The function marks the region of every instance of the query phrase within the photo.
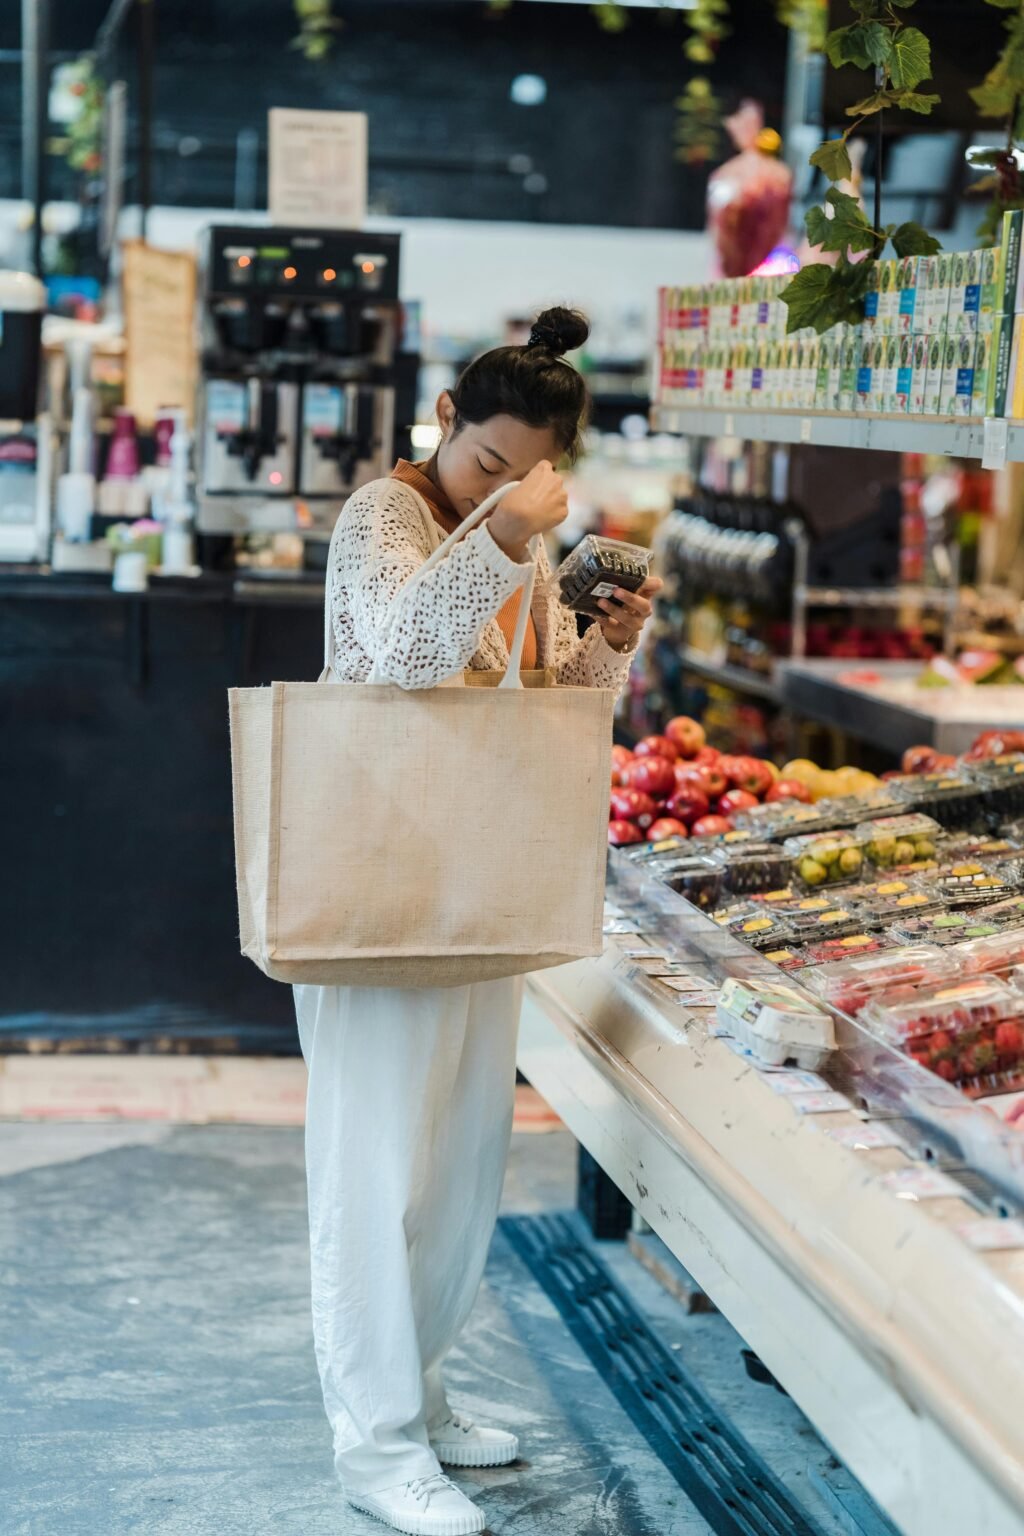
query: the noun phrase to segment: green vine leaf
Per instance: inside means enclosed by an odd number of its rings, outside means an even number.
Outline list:
[[[893,231],[891,236],[892,244],[897,256],[901,258],[914,255],[929,256],[938,253],[942,247],[938,240],[916,223],[906,221]]]
[[[940,95],[931,93],[920,93],[909,90],[895,93],[893,104],[901,109],[918,113],[922,115],[929,115],[934,107],[941,101]]]
[[[825,141],[810,157],[810,163],[822,171],[829,181],[834,182],[849,179],[852,175],[852,165],[845,137]]]
[[[846,64],[851,64],[858,68],[866,69],[887,64],[893,52],[893,35],[890,29],[875,20],[833,30],[826,38],[826,53],[833,67],[839,68]]]
[[[787,334],[810,326],[820,335],[839,322],[858,322],[862,317],[861,301],[863,294],[855,292],[861,281],[851,282],[851,274],[858,274],[858,268],[841,262],[835,266],[813,263],[802,268],[780,295],[788,307]]]
[[[891,80],[894,87],[913,91],[922,81],[931,77],[931,55],[929,39],[918,29],[913,27],[903,27],[894,35],[889,70]]]
[[[846,109],[846,115],[857,117],[872,115],[895,103],[901,93],[886,89],[875,92]]]
[[[875,245],[877,237],[857,199],[831,187],[826,195],[826,203],[832,210],[831,218],[823,208],[815,207],[808,210],[805,220],[809,243],[828,252],[867,251]]]

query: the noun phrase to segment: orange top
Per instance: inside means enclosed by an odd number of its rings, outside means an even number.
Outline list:
[[[426,473],[424,465],[400,459],[392,472],[392,477],[410,485],[422,496],[439,526],[449,535],[459,527],[460,521],[448,498]],[[521,587],[507,600],[496,616],[507,646],[511,649],[522,596]],[[538,667],[538,651],[535,625],[532,616],[528,619],[521,666],[523,670],[532,670]]]

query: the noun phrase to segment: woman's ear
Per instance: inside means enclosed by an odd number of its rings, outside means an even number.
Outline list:
[[[436,405],[436,412],[439,425],[444,438],[450,436],[454,428],[456,413],[454,403],[448,391],[442,391],[438,398]]]

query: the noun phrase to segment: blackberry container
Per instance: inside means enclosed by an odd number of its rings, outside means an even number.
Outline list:
[[[594,535],[587,535],[560,565],[554,577],[562,604],[574,611],[594,617],[607,617],[607,611],[598,606],[601,599],[612,599],[617,588],[635,592],[643,585],[650,573],[650,551],[642,547]]]
[[[977,784],[962,776],[950,773],[900,775],[886,781],[892,792],[906,809],[925,813],[947,829],[970,829],[985,827],[987,806],[985,795]]]

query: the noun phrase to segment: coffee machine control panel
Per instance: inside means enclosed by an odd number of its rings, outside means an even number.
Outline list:
[[[399,260],[399,236],[342,231],[259,229],[244,226],[211,230],[207,285],[210,295],[249,295],[287,300],[321,300],[332,297],[340,300],[391,303],[398,302]]]

